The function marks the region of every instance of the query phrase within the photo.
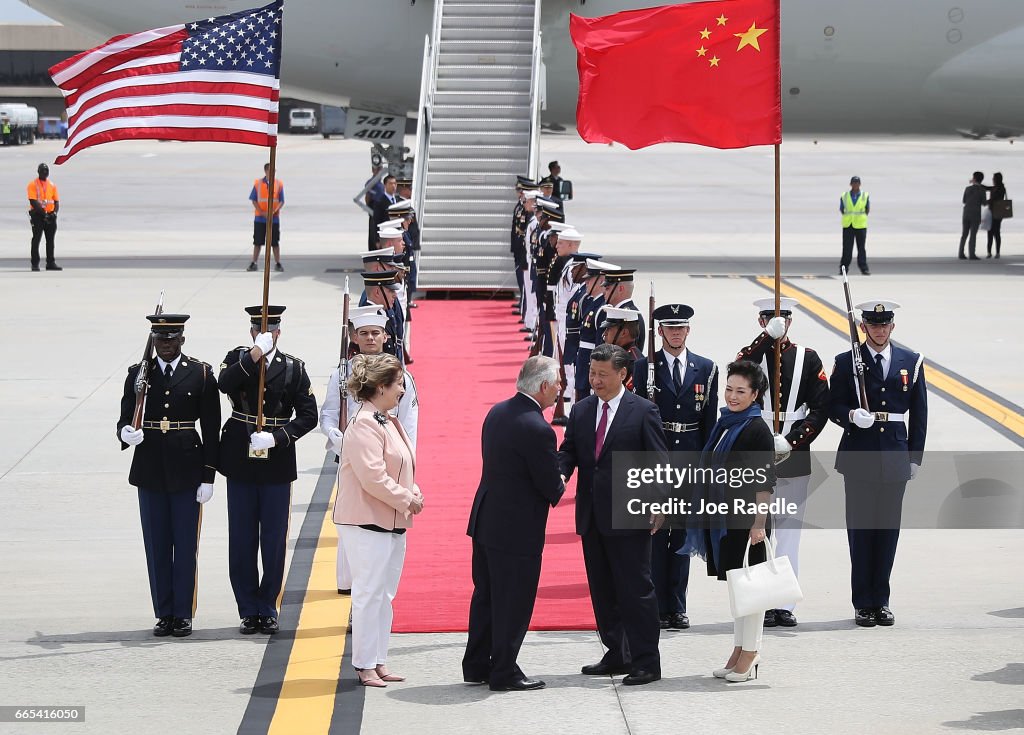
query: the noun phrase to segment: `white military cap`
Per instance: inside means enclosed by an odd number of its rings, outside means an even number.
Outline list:
[[[753,301],[753,305],[758,309],[760,314],[764,314],[770,311],[774,316],[775,308],[775,301],[774,297],[768,297]],[[780,297],[780,314],[784,316],[791,316],[793,310],[799,303],[796,299],[787,297]]]
[[[884,300],[880,299],[862,302],[854,307],[862,312],[861,318],[863,322],[871,324],[888,324],[894,322],[894,311],[902,306],[898,303],[890,300]]]
[[[370,305],[369,306],[350,308],[349,319],[352,325],[353,329],[357,330],[366,326],[378,326],[382,328],[386,328],[388,318],[382,306]]]
[[[584,236],[574,228],[559,231],[559,239],[561,240],[573,242],[581,242]]]
[[[562,222],[551,222],[550,225],[550,229],[560,233],[560,232],[565,230],[574,229],[573,225]]]
[[[394,247],[387,247],[365,252],[361,254],[361,257],[364,262],[378,260],[382,261],[391,259],[394,255]]]
[[[399,239],[403,237],[402,231],[394,229],[382,229],[378,231],[378,237],[382,240]]]
[[[600,325],[600,329],[609,326],[614,326],[619,323],[634,322],[638,321],[639,317],[639,312],[631,309],[625,309],[614,307],[606,307],[603,312],[604,322]]]
[[[377,225],[377,230],[388,229],[394,229],[401,230],[405,219],[393,219],[386,221],[382,222]]]
[[[537,190],[525,190],[523,194],[524,199],[535,199],[542,194]]]

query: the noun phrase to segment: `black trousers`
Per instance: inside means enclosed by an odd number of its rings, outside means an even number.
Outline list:
[[[276,484],[255,484],[229,479],[227,481],[229,577],[236,601],[240,617],[259,615],[276,617],[279,612],[284,577],[290,507],[290,483]],[[262,579],[258,570],[262,560]]]
[[[889,582],[898,544],[903,498],[907,482],[875,483],[844,478],[849,550],[850,548],[852,602],[855,609],[889,606],[890,590]]]
[[[469,681],[488,681],[493,685],[503,685],[523,677],[523,673],[517,664],[517,658],[525,637],[534,608],[541,569],[541,555],[519,555],[484,546],[473,539],[472,574],[474,589],[470,605],[467,648],[462,662],[464,678]]]
[[[658,604],[659,615],[664,616],[676,613],[686,613],[686,596],[690,567],[690,556],[676,553],[684,544],[686,537],[686,529],[662,529],[652,536],[651,570]]]
[[[266,238],[266,232],[267,222],[254,221],[254,226],[253,243],[254,247],[261,247],[265,244]],[[280,243],[280,222],[274,222],[272,226],[271,239],[271,247],[279,247]]]
[[[196,603],[197,556],[202,512],[194,491],[184,491],[175,493],[139,488],[138,495],[148,574],[155,617],[173,616],[183,618],[194,618]]]
[[[1002,219],[994,217],[992,219],[992,223],[988,232],[987,241],[987,251],[989,255],[991,255],[993,242],[995,242],[995,252],[997,256],[1000,254],[1001,244],[1001,225]]]
[[[46,244],[46,265],[55,265],[55,236],[57,225],[55,217],[48,218],[32,213],[30,217],[31,229],[32,234],[30,255],[31,259],[31,265],[36,268],[40,263],[39,245],[44,235]]]
[[[588,583],[599,634],[602,642],[608,650],[601,661],[611,665],[628,665],[634,670],[660,671],[658,606],[651,575],[651,543],[649,535],[641,533],[626,535],[603,536],[594,525],[581,537]]]
[[[851,264],[854,244],[856,241],[857,251],[857,263],[859,268],[862,272],[868,270],[868,266],[866,256],[866,238],[867,228],[857,229],[851,226],[843,228],[843,246],[841,262],[841,266],[846,268],[848,271]]]
[[[969,239],[969,257],[976,257],[976,242],[977,232],[980,226],[980,213],[977,217],[964,214],[962,220],[962,234],[959,245],[959,257],[964,257],[965,253],[964,249],[965,243]]]

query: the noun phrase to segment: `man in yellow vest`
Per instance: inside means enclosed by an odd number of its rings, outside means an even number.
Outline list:
[[[284,271],[280,258],[280,228],[279,213],[284,204],[283,182],[275,175],[274,188],[274,197],[270,196],[268,179],[270,163],[264,165],[264,176],[255,181],[249,196],[254,208],[253,252],[251,261],[246,271],[256,271],[260,250],[266,241],[268,216],[270,212],[270,203],[273,198],[271,244],[275,263],[275,270],[279,272]]]
[[[29,215],[32,235],[31,240],[31,271],[39,271],[40,260],[39,247],[41,239],[45,234],[46,244],[46,271],[59,271],[63,269],[55,262],[55,234],[57,227],[57,214],[60,205],[57,188],[48,177],[49,169],[46,163],[40,163],[37,169],[37,178],[29,182],[27,189],[27,195],[29,206]]]
[[[2,145],[9,145],[11,136],[12,129],[9,118],[5,117],[0,120],[0,133],[2,133]]]
[[[842,216],[843,245],[840,274],[843,268],[848,270],[851,263],[854,241],[857,246],[857,260],[861,273],[865,275],[870,275],[866,257],[866,245],[867,223],[870,207],[869,194],[861,189],[861,179],[857,176],[853,176],[850,181],[851,189],[842,195],[840,201],[840,212]]]

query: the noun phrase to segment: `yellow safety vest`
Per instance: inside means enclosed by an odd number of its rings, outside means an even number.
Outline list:
[[[866,210],[868,205],[868,193],[865,191],[861,191],[856,203],[853,202],[851,194],[848,190],[842,197],[843,207],[842,224],[843,228],[852,227],[855,229],[866,229],[868,215]]]

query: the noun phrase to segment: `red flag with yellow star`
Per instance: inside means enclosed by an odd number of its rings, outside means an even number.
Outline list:
[[[570,32],[578,53],[579,91],[576,126],[583,140],[594,143],[620,142],[632,150],[662,142],[686,142],[719,148],[733,148],[781,143],[781,110],[778,0],[718,0],[627,11],[592,19],[570,15]]]

